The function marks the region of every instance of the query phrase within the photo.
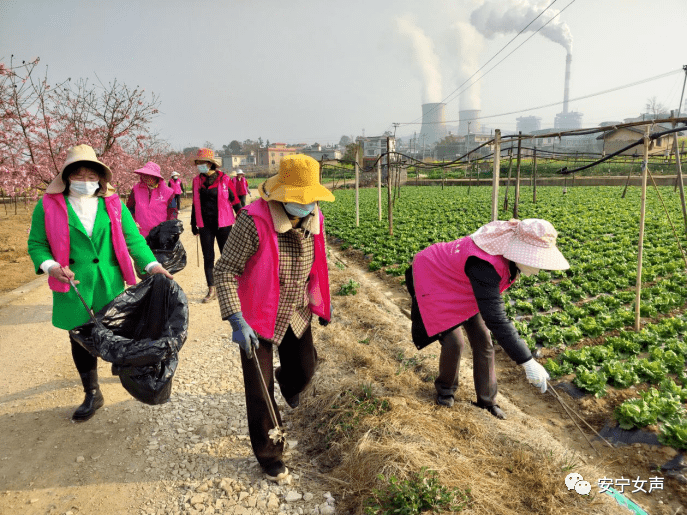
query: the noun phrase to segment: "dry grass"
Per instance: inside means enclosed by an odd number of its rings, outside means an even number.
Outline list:
[[[545,514],[573,514],[612,513],[606,498],[594,500],[570,492],[564,487],[566,451],[536,423],[521,424],[519,418],[502,422],[460,400],[451,410],[434,405],[434,382],[426,380],[436,371],[437,359],[424,357],[437,349],[427,349],[419,354],[410,341],[409,322],[366,276],[353,266],[341,271],[334,268],[330,271],[333,291],[350,279],[361,283],[359,294],[348,297],[334,297],[334,322],[326,329],[316,329],[315,337],[322,362],[313,385],[314,395],[306,395],[292,420],[308,438],[299,445],[318,465],[327,469],[334,488],[342,499],[338,506],[342,513],[361,514],[374,489],[385,488],[387,478],[409,479],[424,467],[437,471],[443,485],[469,492],[471,501],[463,513],[509,515],[526,513]],[[461,395],[472,395],[471,385],[465,386]],[[389,409],[373,409],[382,405]]]

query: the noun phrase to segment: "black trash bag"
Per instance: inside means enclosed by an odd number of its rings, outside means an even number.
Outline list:
[[[187,254],[179,238],[184,229],[182,221],[177,219],[163,222],[151,229],[146,239],[147,244],[151,249],[157,260],[166,270],[173,274],[184,269],[187,263]]]
[[[91,354],[111,363],[113,375],[118,375],[124,388],[139,401],[149,404],[160,404],[168,400],[171,393],[172,381],[178,362],[178,353],[187,339],[189,314],[187,299],[180,285],[160,274],[155,274],[124,291],[95,315],[97,323],[89,322],[70,331],[73,338]]]

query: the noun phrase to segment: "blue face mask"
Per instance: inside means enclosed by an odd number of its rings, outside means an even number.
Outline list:
[[[284,207],[287,213],[291,215],[299,218],[303,218],[311,213],[314,209],[316,205],[316,201],[309,204],[303,204],[288,202],[284,203]]]
[[[91,196],[96,192],[100,185],[99,181],[70,181],[70,192],[71,192],[86,196]]]
[[[202,165],[197,165],[197,170],[198,168],[199,173],[203,174],[207,174],[207,173],[209,170],[209,166],[206,164],[200,164]]]

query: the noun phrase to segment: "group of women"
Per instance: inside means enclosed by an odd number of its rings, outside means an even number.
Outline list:
[[[320,183],[318,161],[302,154],[284,157],[277,174],[258,186],[259,198],[245,207],[246,189],[218,169],[219,163],[211,149],[200,149],[193,159],[199,174],[193,179],[192,230],[202,241],[208,293],[203,302],[219,297],[220,316],[232,326],[232,340],[240,346],[250,439],[256,457],[268,479],[281,480],[289,474],[283,460],[284,442],[272,435],[272,410],[280,426],[281,417],[274,395],[275,379],[288,406],[296,408],[315,371],[318,361],[311,328],[313,314],[324,327],[332,318],[324,219],[318,202],[335,200],[333,194]],[[528,382],[545,392],[548,373],[534,358],[505,314],[501,293],[512,285],[520,274],[528,275],[543,270],[567,269],[568,263],[556,246],[557,233],[551,224],[541,219],[490,222],[474,233],[454,241],[433,244],[416,255],[405,276],[412,303],[412,338],[418,350],[438,339],[441,345],[439,372],[435,382],[438,404],[451,408],[458,385],[458,369],[464,344],[460,327],[464,328],[473,351],[476,404],[500,419],[506,417],[495,401],[497,392],[491,331],[510,358],[523,367]],[[88,306],[97,312],[136,279],[131,258],[139,271],[173,277],[157,262],[143,238],[158,220],[176,216],[179,208],[179,185],[165,184],[158,165],[150,163],[135,171],[142,179],[134,188],[125,207],[110,184],[112,173],[86,144],[71,148],[61,169],[34,211],[28,246],[37,273],[47,273],[53,294],[53,325],[70,331],[90,318],[69,283],[77,284]],[[97,380],[97,360],[70,338],[72,354],[87,396],[71,417],[76,421],[88,420],[104,402]],[[220,247],[221,257],[214,264],[214,241]],[[274,348],[279,352],[280,366],[273,369]],[[260,385],[262,374],[267,386],[267,398]]]

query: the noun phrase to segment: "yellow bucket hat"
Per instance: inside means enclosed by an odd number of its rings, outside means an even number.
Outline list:
[[[295,154],[283,158],[277,175],[270,178],[258,186],[258,191],[262,198],[267,201],[292,202],[302,204],[309,204],[316,201],[334,201],[335,197],[329,190],[320,184],[319,175],[319,163],[312,157],[302,154]]]

